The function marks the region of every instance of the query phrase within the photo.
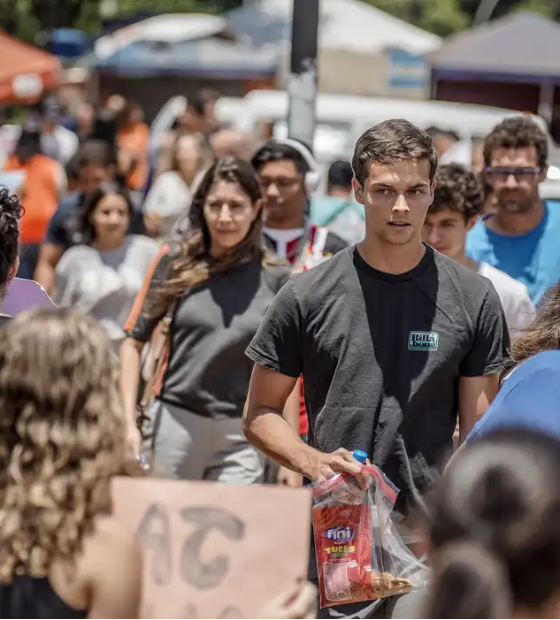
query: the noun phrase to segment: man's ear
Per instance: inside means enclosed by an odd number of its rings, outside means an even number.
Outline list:
[[[467,220],[467,232],[468,232],[473,228],[477,221],[479,217],[480,216],[476,215]]]
[[[538,182],[540,183],[546,180],[548,172],[549,166],[547,165],[545,166],[544,166],[538,176]]]
[[[354,192],[355,200],[359,203],[363,205],[364,203],[363,191],[363,187],[359,181],[355,178],[353,178],[352,181],[352,187]]]

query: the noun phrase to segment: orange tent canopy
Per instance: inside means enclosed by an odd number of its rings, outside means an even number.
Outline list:
[[[8,104],[25,103],[32,103],[38,101],[44,91],[54,88],[57,84],[62,67],[57,57],[30,45],[22,42],[12,37],[0,30],[0,103]]]

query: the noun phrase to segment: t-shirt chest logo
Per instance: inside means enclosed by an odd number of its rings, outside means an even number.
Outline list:
[[[413,351],[437,351],[439,342],[439,332],[411,331],[408,338],[408,350]]]

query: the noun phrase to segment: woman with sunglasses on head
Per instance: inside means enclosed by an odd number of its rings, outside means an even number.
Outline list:
[[[154,472],[170,478],[215,480],[248,484],[260,481],[263,473],[263,463],[260,455],[245,439],[242,428],[242,414],[252,367],[244,352],[258,328],[276,293],[289,277],[291,268],[266,254],[262,240],[262,198],[259,178],[249,163],[232,157],[227,157],[216,162],[203,177],[194,195],[190,209],[178,228],[180,239],[165,246],[144,286],[125,325],[126,339],[121,348],[121,388],[128,420],[130,442],[138,449],[140,441],[136,426],[141,354],[162,318],[171,312],[168,361],[157,397],[148,410],[154,426]]]
[[[122,328],[151,264],[159,251],[159,246],[155,241],[144,236],[128,234],[133,208],[129,194],[114,183],[102,183],[97,190],[87,197],[77,217],[76,230],[83,242],[69,249],[62,257],[56,268],[56,289],[54,300],[61,307],[74,306],[96,319],[106,330],[117,353],[124,337]]]

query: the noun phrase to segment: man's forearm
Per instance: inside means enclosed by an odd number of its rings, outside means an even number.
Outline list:
[[[250,442],[278,464],[308,477],[318,454],[317,450],[307,445],[299,436],[282,415],[269,409],[264,409],[245,423],[245,434]]]

